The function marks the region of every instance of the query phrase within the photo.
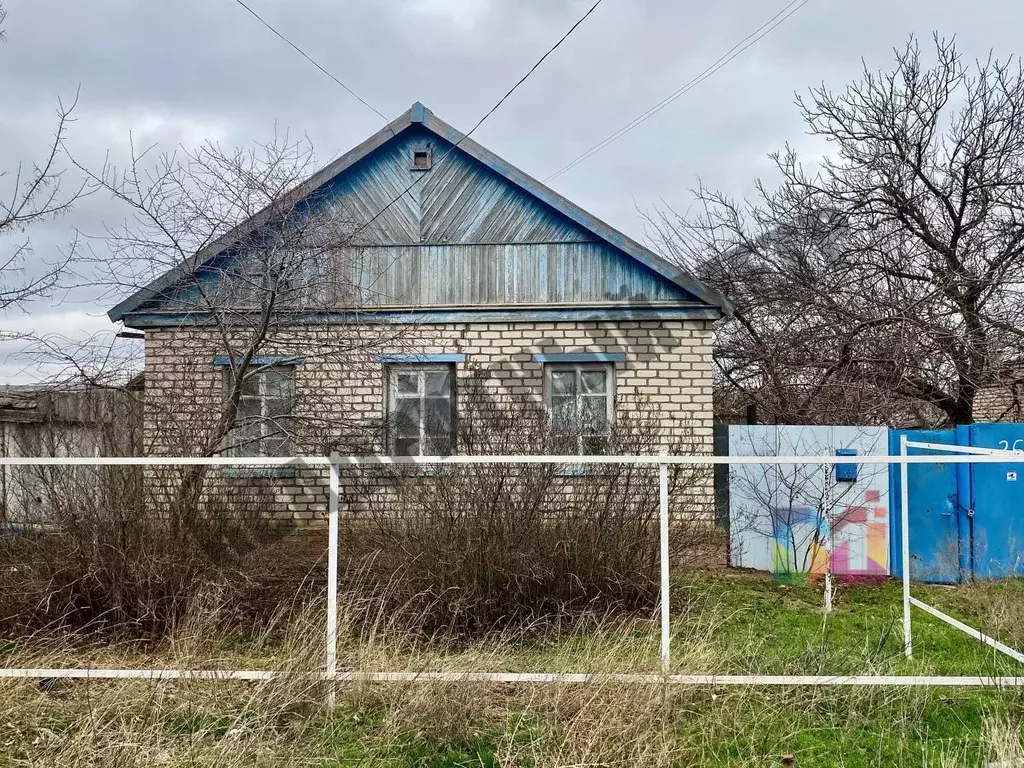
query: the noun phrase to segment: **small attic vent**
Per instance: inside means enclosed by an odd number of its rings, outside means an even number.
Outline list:
[[[431,167],[431,154],[429,149],[416,149],[413,154],[413,160],[412,169],[417,170],[429,170]]]

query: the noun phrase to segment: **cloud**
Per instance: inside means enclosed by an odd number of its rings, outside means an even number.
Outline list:
[[[324,164],[382,127],[382,119],[356,101],[231,1],[181,0],[174,2],[34,0],[8,4],[7,41],[0,45],[0,170],[36,159],[52,132],[56,99],[82,95],[68,144],[78,159],[92,166],[124,155],[129,136],[169,149],[209,138],[243,146],[270,135],[276,125],[310,137]],[[771,173],[765,155],[790,141],[814,158],[824,149],[806,137],[792,102],[794,93],[821,82],[839,88],[859,74],[862,57],[871,69],[890,66],[893,49],[914,33],[926,41],[934,29],[956,37],[966,58],[1011,54],[1019,49],[1018,31],[1024,23],[1024,2],[995,0],[969,7],[954,0],[813,0],[771,34],[631,133],[553,183],[558,191],[625,232],[642,238],[644,225],[636,209],[649,209],[663,199],[685,210],[696,179],[734,195],[749,194],[755,176]],[[249,0],[258,12],[388,117],[395,117],[419,99],[453,125],[467,130],[591,4],[593,0],[351,0]],[[735,0],[725,4],[607,0],[474,136],[533,176],[544,178],[694,77],[785,5],[785,0]],[[123,220],[122,209],[93,197],[71,215],[32,229],[36,253],[43,257],[71,241],[77,229],[98,233],[105,222]],[[113,302],[97,290],[89,311],[98,316]],[[66,310],[39,305],[41,324]],[[81,323],[80,304],[67,307],[67,325]],[[88,300],[88,286],[73,293],[76,300]]]

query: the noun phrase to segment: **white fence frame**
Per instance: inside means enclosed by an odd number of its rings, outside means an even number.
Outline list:
[[[907,659],[913,658],[911,607],[915,607],[942,621],[1019,662],[1024,664],[1024,654],[965,624],[911,595],[911,585],[909,546],[909,488],[907,463],[901,461],[900,476],[901,497],[902,569],[904,644]],[[932,461],[958,454],[968,457],[996,457],[999,463],[1019,463],[1024,457],[1020,451],[1014,451],[913,441],[909,440],[907,435],[900,435],[900,458],[906,460],[910,448],[940,452],[938,456],[923,456]],[[970,461],[967,463],[980,463],[980,461]]]
[[[374,683],[427,681],[511,683],[516,684],[585,683],[594,681],[691,686],[869,686],[1024,687],[1024,677],[972,676],[920,676],[850,675],[846,676],[688,675],[670,674],[670,595],[668,466],[673,465],[699,466],[757,464],[780,465],[812,464],[829,465],[852,463],[849,456],[577,456],[341,456],[334,454],[325,457],[0,457],[0,466],[188,466],[327,467],[329,471],[327,612],[324,673],[312,677],[327,683],[327,703],[333,705],[337,683],[361,681]],[[337,599],[340,474],[342,466],[419,465],[556,464],[574,465],[589,464],[646,465],[659,467],[660,649],[661,674],[414,672],[337,671]],[[923,463],[1024,463],[1024,454],[999,452],[964,455],[909,456],[906,448],[930,446],[907,441],[903,436],[900,456],[856,456],[856,464],[901,464],[904,595],[904,634],[907,657],[911,657],[910,605],[915,605],[1023,662],[1018,653],[909,596],[909,562],[907,465]],[[37,679],[48,678],[101,679],[261,681],[288,674],[270,670],[192,670],[174,669],[0,668],[0,679]]]

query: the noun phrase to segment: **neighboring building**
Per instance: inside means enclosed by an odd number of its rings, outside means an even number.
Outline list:
[[[1024,422],[1024,382],[1014,382],[1005,385],[982,388],[975,397],[974,417],[976,422]]]
[[[125,456],[136,455],[140,449],[141,428],[139,402],[142,386],[141,375],[122,389],[81,386],[0,386],[0,457],[52,457]],[[46,521],[48,508],[48,492],[54,473],[49,467],[4,466],[0,467],[0,524]],[[68,468],[61,468],[59,472],[69,473]]]
[[[361,424],[391,423],[387,436],[366,444],[367,451],[419,455],[452,451],[463,392],[472,378],[498,403],[528,401],[548,409],[556,432],[570,415],[587,418],[573,451],[599,450],[600,438],[641,402],[658,414],[662,448],[687,443],[687,451],[712,452],[712,324],[731,309],[723,297],[460,133],[417,103],[404,115],[304,183],[290,200],[309,200],[368,224],[375,238],[362,243],[353,283],[363,287],[357,305],[330,306],[279,315],[286,330],[262,347],[242,400],[235,452],[258,456],[327,450],[340,443],[336,433],[358,434]],[[175,443],[168,437],[174,426],[212,418],[225,384],[225,351],[219,333],[202,310],[183,311],[179,297],[192,277],[230,252],[235,242],[229,238],[117,305],[108,316],[146,334],[145,434],[149,451],[167,454],[194,449],[194,438]],[[290,512],[300,520],[323,508],[323,474],[302,469],[279,481]],[[301,446],[270,425],[305,415],[331,424],[322,436]],[[342,364],[320,351],[346,346],[361,335],[372,337],[359,364],[352,349]],[[232,233],[240,237],[261,225],[257,218]]]

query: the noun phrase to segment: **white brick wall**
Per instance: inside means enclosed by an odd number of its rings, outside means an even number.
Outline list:
[[[456,368],[461,380],[478,368],[487,371],[486,387],[495,402],[526,399],[539,405],[543,403],[543,363],[533,362],[533,355],[584,352],[625,354],[625,362],[615,364],[616,412],[644,399],[658,412],[664,446],[684,444],[695,452],[712,452],[712,330],[708,321],[598,321],[555,323],[476,323],[362,328],[361,337],[374,336],[368,347],[355,349],[351,326],[297,326],[280,330],[259,354],[300,356],[305,359],[296,369],[296,415],[324,419],[324,435],[313,439],[302,452],[316,451],[317,439],[326,439],[332,431],[368,429],[385,417],[385,387],[383,366],[373,360],[376,355],[407,353],[463,353],[467,361]],[[213,365],[213,357],[226,353],[216,333],[208,328],[149,329],[146,340],[145,442],[149,453],[195,453],[201,435],[210,428],[222,394],[222,370]],[[326,479],[316,470],[302,470],[293,478],[263,478],[246,482],[271,483],[280,488],[281,516],[303,521],[321,515],[326,506]]]

